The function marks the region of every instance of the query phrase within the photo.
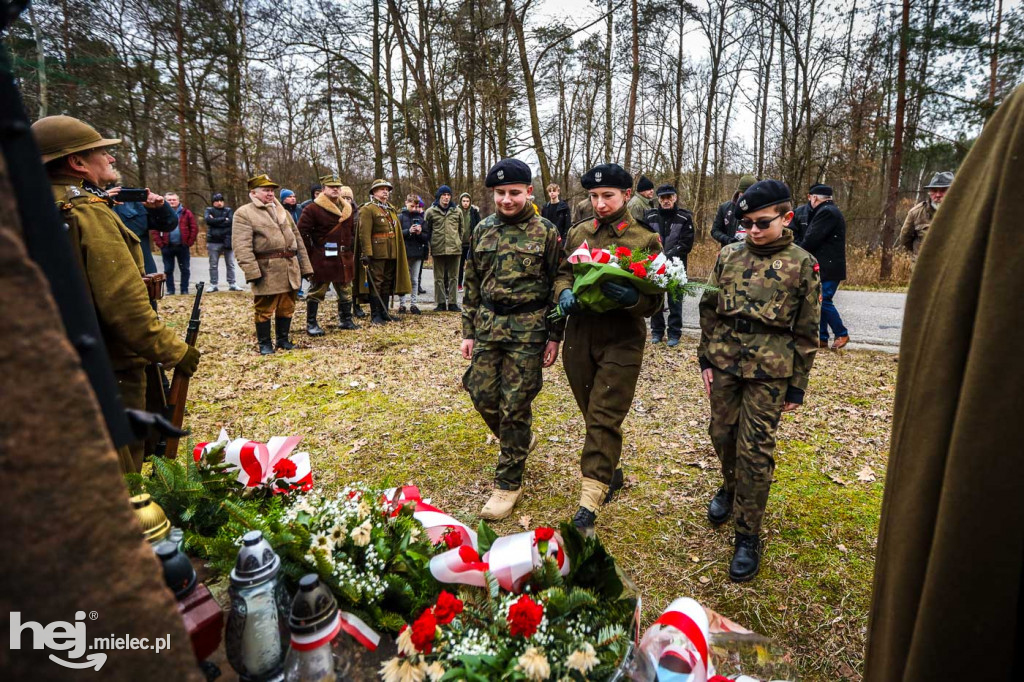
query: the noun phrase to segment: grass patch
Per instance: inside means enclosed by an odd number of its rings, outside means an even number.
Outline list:
[[[700,385],[694,338],[688,336],[678,348],[648,346],[632,412],[626,420],[623,459],[628,488],[598,515],[598,533],[644,594],[644,623],[650,623],[675,596],[691,596],[740,623],[771,637],[800,680],[859,679],[887,452],[896,364],[892,355],[869,352],[819,352],[804,407],[782,418],[776,455],[777,469],[765,519],[765,557],[759,577],[745,585],[733,585],[726,576],[732,549],[732,527],[709,528],[705,506],[719,485],[718,463],[707,434],[708,403]],[[256,352],[249,297],[227,293],[205,295],[200,349],[205,353],[193,383],[186,423],[198,441],[214,439],[222,425],[230,434],[265,441],[273,435],[303,435],[301,448],[312,453],[317,488],[328,493],[353,480],[376,484],[416,483],[440,507],[471,524],[489,492],[498,450],[460,384],[467,363],[459,356],[460,322],[456,314],[423,314],[380,328],[331,332],[316,340],[294,330],[295,350],[261,358]],[[579,457],[585,428],[559,363],[545,371],[545,386],[534,404],[534,426],[540,445],[527,463],[526,492],[513,518],[495,525],[500,534],[569,518],[575,511],[579,493]],[[162,317],[184,329],[192,301],[176,297],[164,300]],[[320,323],[333,322],[326,309]]]

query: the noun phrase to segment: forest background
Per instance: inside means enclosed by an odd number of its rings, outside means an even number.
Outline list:
[[[5,39],[31,118],[62,113],[85,119],[104,133],[125,139],[117,154],[125,184],[177,191],[193,210],[208,205],[212,191],[224,191],[231,206],[245,202],[245,178],[263,171],[304,198],[309,184],[322,174],[337,171],[361,198],[374,177],[389,177],[400,201],[410,191],[429,199],[441,183],[470,192],[486,213],[490,210],[482,179],[496,159],[516,155],[533,165],[538,195],[548,182],[558,182],[570,203],[584,198],[577,179],[588,167],[609,160],[678,188],[681,203],[695,212],[698,232],[706,236],[717,204],[729,198],[741,173],[782,178],[800,198],[813,181],[829,182],[847,219],[850,240],[877,259],[883,281],[892,273],[892,246],[900,221],[933,171],[956,169],[985,121],[1024,76],[1024,10],[1017,0],[351,0],[37,0]]]

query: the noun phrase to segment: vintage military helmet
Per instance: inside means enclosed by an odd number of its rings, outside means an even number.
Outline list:
[[[930,182],[923,187],[926,189],[944,189],[950,187],[954,179],[954,173],[947,171],[942,171],[934,174]]]
[[[79,152],[113,146],[122,143],[120,138],[104,138],[91,126],[76,118],[63,115],[56,115],[42,118],[36,121],[31,128],[44,163]]]
[[[389,190],[393,189],[393,185],[385,180],[381,179],[375,179],[371,185],[369,189],[369,193],[373,193],[377,189],[381,187],[385,187],[389,189]]]

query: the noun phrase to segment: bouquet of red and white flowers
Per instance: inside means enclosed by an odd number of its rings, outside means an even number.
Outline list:
[[[630,284],[642,294],[653,295],[668,293],[671,298],[676,299],[689,295],[697,295],[707,288],[705,284],[689,282],[683,262],[677,257],[668,258],[663,254],[653,254],[646,250],[633,251],[625,247],[613,246],[609,249],[591,249],[585,240],[568,258],[573,267],[574,274],[573,293],[584,309],[591,312],[601,313],[621,307],[621,304],[608,297],[601,289],[601,283],[612,281]],[[551,317],[560,318],[562,313],[556,308]]]

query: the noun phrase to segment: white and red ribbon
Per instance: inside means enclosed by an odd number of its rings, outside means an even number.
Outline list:
[[[586,240],[566,259],[572,264],[592,262],[591,250]]]
[[[225,462],[234,465],[237,470],[237,481],[248,487],[254,487],[270,483],[278,477],[274,468],[281,460],[288,459],[294,464],[296,471],[294,475],[282,478],[293,488],[309,489],[313,483],[309,453],[303,452],[291,454],[301,440],[302,436],[283,437],[275,436],[266,444],[241,438],[230,440],[226,430],[222,429],[217,441],[200,443],[195,446],[193,453],[194,459],[198,461],[215,447],[225,443]],[[286,492],[276,488],[274,492]]]
[[[483,558],[500,586],[509,592],[518,593],[535,568],[539,567],[546,556],[551,556],[556,562],[562,575],[569,575],[569,561],[561,547],[561,536],[556,533],[548,542],[545,554],[541,556],[534,530],[508,536],[497,538],[492,544],[489,551]]]
[[[375,651],[380,641],[380,635],[367,625],[364,621],[354,614],[340,610],[339,615],[339,621],[341,629],[343,630],[370,651]]]
[[[640,645],[641,652],[650,657],[657,667],[658,679],[682,682],[704,682],[715,673],[709,658],[709,623],[707,614],[702,606],[692,598],[680,598],[673,601],[665,611],[646,631]],[[673,669],[672,659],[683,660],[690,671],[685,674]]]
[[[397,516],[406,505],[413,504],[413,517],[421,523],[432,543],[440,542],[445,535],[452,532],[458,533],[461,540],[460,545],[470,545],[475,549],[477,545],[477,534],[465,524],[438,509],[421,498],[420,492],[416,486],[405,486],[384,491],[384,501],[391,509],[390,516]]]

